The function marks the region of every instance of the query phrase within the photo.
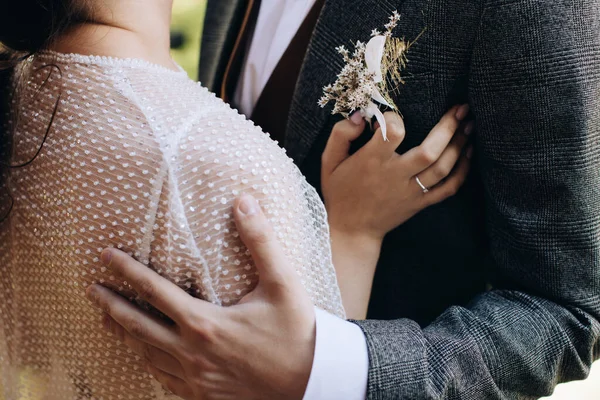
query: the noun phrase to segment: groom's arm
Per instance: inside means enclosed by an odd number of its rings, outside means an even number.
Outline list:
[[[491,245],[495,289],[474,299],[468,307],[452,307],[425,330],[409,320],[359,322],[367,338],[370,362],[368,393],[372,399],[478,399],[537,398],[551,393],[557,383],[585,378],[600,349],[600,36],[600,0],[558,0],[553,2],[523,1],[490,1],[483,13],[471,66],[470,99],[478,125],[477,151],[486,192],[487,229]]]

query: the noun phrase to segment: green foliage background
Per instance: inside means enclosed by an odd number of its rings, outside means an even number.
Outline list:
[[[186,70],[192,79],[197,79],[198,73],[198,65],[200,50],[200,41],[206,5],[205,0],[175,0],[174,3],[172,25],[174,31],[178,31],[184,34],[184,46],[180,49],[172,50],[172,55],[176,62]]]

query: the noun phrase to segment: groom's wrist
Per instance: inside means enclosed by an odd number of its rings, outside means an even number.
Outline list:
[[[368,350],[364,334],[360,327],[354,324],[317,309],[316,314],[316,340],[313,363],[310,378],[304,395],[303,400],[362,400],[366,398],[369,364]]]

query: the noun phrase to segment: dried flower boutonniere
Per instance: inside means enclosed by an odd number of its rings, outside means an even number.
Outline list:
[[[387,129],[383,113],[379,110],[380,104],[398,112],[391,95],[404,83],[400,72],[406,67],[407,61],[406,54],[412,43],[392,36],[394,30],[398,25],[401,15],[395,10],[385,27],[384,33],[373,29],[370,41],[366,44],[360,41],[356,42],[354,53],[350,53],[343,45],[335,49],[342,55],[346,64],[339,74],[335,83],[324,87],[324,95],[319,101],[319,106],[324,107],[330,102],[334,102],[332,114],[340,114],[347,118],[354,112],[359,112],[369,123],[374,116],[380,124],[384,140],[387,140]]]

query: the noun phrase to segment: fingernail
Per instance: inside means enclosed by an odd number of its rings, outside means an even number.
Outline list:
[[[472,158],[474,149],[473,150],[473,145],[470,145],[468,149],[467,148],[466,156],[469,160],[470,159]]]
[[[458,120],[461,121],[465,119],[469,112],[469,106],[468,104],[464,104],[458,108],[455,115]]]
[[[89,300],[95,304],[97,304],[97,294],[94,285],[92,285],[88,287],[86,291],[86,296],[88,299]]]
[[[240,200],[238,207],[239,212],[243,215],[249,216],[254,215],[258,212],[258,205],[256,201],[253,196],[247,195],[243,195]]]
[[[351,115],[350,120],[352,122],[356,125],[360,125],[362,123],[363,117],[359,111],[356,111]]]
[[[110,266],[112,255],[111,251],[107,249],[105,249],[101,254],[101,261],[104,265],[109,266]]]
[[[474,128],[474,123],[475,122],[471,121],[465,126],[464,130],[464,134],[467,136],[471,135],[472,132]]]

